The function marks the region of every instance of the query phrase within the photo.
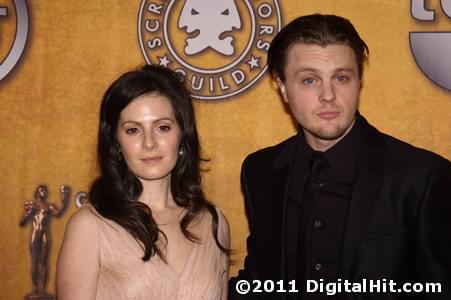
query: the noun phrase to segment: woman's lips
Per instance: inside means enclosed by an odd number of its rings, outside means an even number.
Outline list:
[[[163,157],[159,156],[151,156],[149,157],[141,158],[141,161],[146,162],[154,162],[159,160]]]

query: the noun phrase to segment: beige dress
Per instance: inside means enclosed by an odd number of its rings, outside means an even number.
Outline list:
[[[157,255],[152,256],[148,262],[142,260],[143,252],[139,245],[133,237],[115,222],[104,218],[97,213],[94,208],[90,207],[90,211],[96,216],[98,226],[99,240],[100,273],[99,274],[96,299],[125,299],[130,300],[135,299],[178,300],[193,299],[218,300],[223,298],[222,293],[226,288],[227,279],[228,257],[217,246],[211,232],[211,216],[208,212],[202,215],[200,226],[201,242],[193,245],[182,272],[178,274]],[[217,209],[219,216],[219,239],[223,240],[225,222],[222,214]]]

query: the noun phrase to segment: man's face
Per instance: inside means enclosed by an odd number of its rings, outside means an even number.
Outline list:
[[[331,147],[343,137],[351,128],[354,122],[358,103],[361,83],[358,72],[358,68],[354,51],[349,46],[340,44],[332,44],[324,47],[313,44],[298,43],[292,46],[288,53],[285,70],[285,81],[277,80],[284,100],[289,106],[293,116],[302,127],[307,142],[313,149],[323,151]]]

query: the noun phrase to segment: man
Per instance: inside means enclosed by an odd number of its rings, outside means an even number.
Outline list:
[[[268,53],[269,70],[277,82],[282,96],[299,126],[299,133],[278,145],[255,152],[245,159],[242,169],[242,184],[250,230],[247,242],[248,251],[243,269],[230,282],[229,299],[400,299],[414,295],[421,299],[451,299],[451,165],[449,161],[435,154],[412,146],[380,132],[368,123],[357,111],[365,58],[368,56],[368,48],[349,21],[338,16],[317,14],[298,18],[291,22],[274,38]],[[440,284],[441,293],[407,293],[417,283],[431,282]],[[423,286],[416,285],[416,292]]]

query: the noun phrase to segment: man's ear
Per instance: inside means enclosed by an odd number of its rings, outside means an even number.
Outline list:
[[[287,94],[285,83],[278,77],[277,76],[276,81],[278,86],[284,102],[288,103],[288,99]]]

